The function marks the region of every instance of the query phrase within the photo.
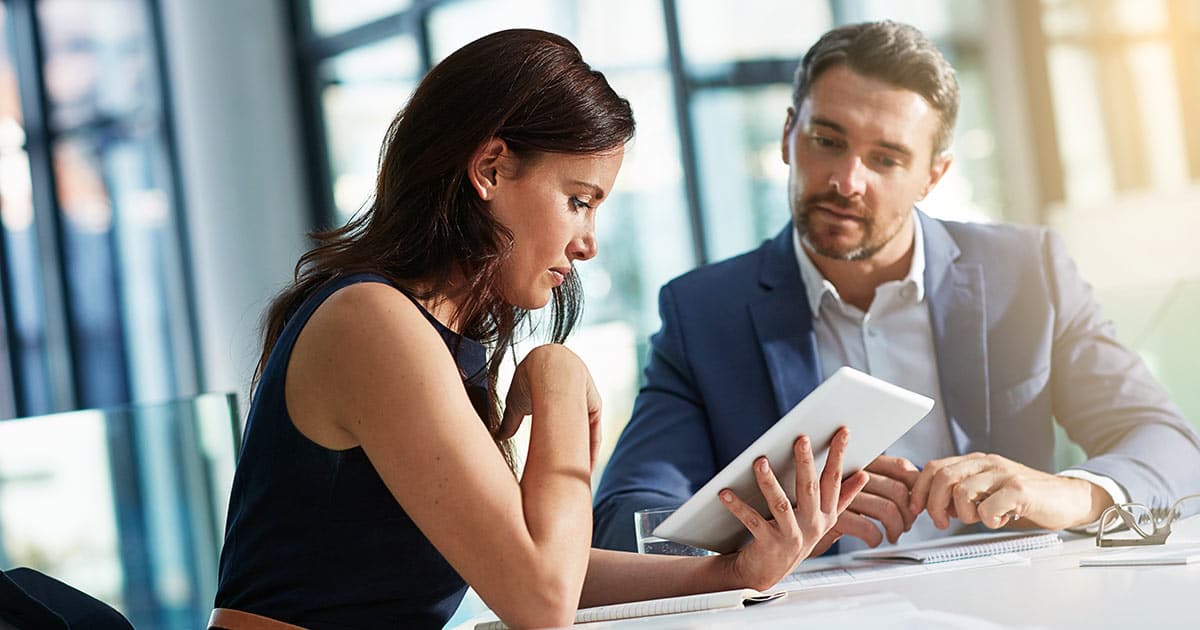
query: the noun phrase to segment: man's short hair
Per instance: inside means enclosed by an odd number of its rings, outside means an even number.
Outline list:
[[[795,72],[793,102],[797,112],[816,78],[831,67],[842,65],[863,76],[876,79],[919,94],[938,112],[941,122],[934,139],[934,156],[944,153],[950,146],[958,108],[959,90],[954,70],[934,44],[921,31],[910,25],[889,21],[879,21],[845,25],[826,32],[808,51]]]

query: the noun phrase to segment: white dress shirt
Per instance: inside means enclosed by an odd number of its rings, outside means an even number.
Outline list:
[[[798,231],[793,230],[793,241],[810,308],[823,381],[841,366],[849,366],[933,399],[936,403],[930,413],[887,449],[886,454],[904,457],[921,468],[930,461],[958,454],[951,435],[942,398],[936,360],[936,350],[924,286],[925,251],[922,227],[915,210],[912,219],[914,227],[913,255],[909,271],[903,279],[886,282],[878,286],[866,312],[843,301],[835,286],[824,277],[807,255]],[[909,532],[902,536],[901,543],[911,543],[956,533],[960,528],[953,525],[946,531],[938,530],[926,512],[922,512]],[[1111,479],[1079,470],[1068,470],[1060,474],[1089,480],[1112,494],[1114,502],[1127,501],[1121,488]],[[848,536],[841,539],[839,548],[842,553],[867,547],[861,540]]]

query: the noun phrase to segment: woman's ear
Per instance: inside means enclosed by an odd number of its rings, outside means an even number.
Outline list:
[[[468,163],[467,174],[472,186],[482,200],[489,201],[494,197],[499,178],[498,172],[501,167],[501,161],[507,158],[508,152],[505,142],[501,138],[493,137],[479,146]]]

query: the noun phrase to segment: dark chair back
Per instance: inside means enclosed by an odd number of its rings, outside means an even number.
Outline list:
[[[132,626],[124,616],[103,602],[56,579],[29,568],[19,568],[0,573],[0,618],[17,629],[58,630],[83,629],[94,630],[134,630]]]

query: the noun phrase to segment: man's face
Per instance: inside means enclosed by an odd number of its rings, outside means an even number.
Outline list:
[[[878,256],[902,256],[911,246],[911,208],[931,190],[949,165],[949,156],[933,156],[933,140],[940,124],[938,112],[918,93],[858,74],[842,65],[826,69],[813,83],[798,112],[790,108],[782,142],[783,161],[790,165],[789,194],[793,219],[805,243],[819,255],[839,260],[868,260]]]

